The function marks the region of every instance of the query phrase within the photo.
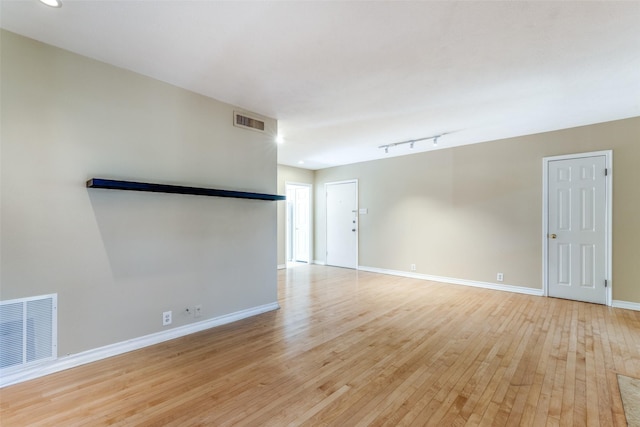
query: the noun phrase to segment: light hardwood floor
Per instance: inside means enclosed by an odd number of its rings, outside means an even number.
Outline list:
[[[640,378],[640,313],[590,304],[500,292],[320,266],[303,266],[279,271],[280,310],[0,390],[2,426],[61,426],[134,425],[167,426],[211,425],[282,426],[290,425],[375,426],[421,425],[462,426],[626,425],[615,373]]]

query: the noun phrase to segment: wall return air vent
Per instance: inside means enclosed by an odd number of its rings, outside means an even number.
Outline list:
[[[234,126],[255,131],[261,132],[265,132],[265,121],[249,116],[244,113],[234,111]]]
[[[0,373],[4,373],[6,370],[19,368],[34,362],[55,359],[57,351],[57,294],[48,295],[5,301],[0,301]]]

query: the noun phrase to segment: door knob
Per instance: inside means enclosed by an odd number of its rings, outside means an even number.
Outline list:
[[[557,235],[555,234],[551,234],[548,236],[552,239],[556,239],[557,237]]]

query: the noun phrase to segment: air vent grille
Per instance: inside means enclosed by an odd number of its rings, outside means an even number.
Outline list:
[[[56,326],[57,310],[57,294],[48,295],[0,302],[0,370],[23,366],[29,363],[56,358],[56,342],[57,330]]]
[[[250,117],[244,114],[239,113],[234,111],[234,126],[252,130],[261,132],[265,132],[265,122],[256,118]]]

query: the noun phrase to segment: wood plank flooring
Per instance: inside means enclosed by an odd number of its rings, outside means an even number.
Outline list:
[[[298,426],[418,426],[425,425],[452,426],[626,426],[615,373],[640,378],[640,313],[590,304],[444,284],[322,266],[301,266],[279,272],[280,310],[6,388],[0,390],[1,426],[98,426],[102,425],[143,426]]]

